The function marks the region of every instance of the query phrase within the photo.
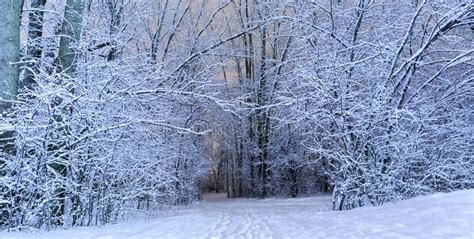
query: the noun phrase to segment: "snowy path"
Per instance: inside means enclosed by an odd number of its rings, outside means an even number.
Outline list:
[[[297,199],[267,199],[263,200],[210,198],[194,208],[180,210],[174,215],[146,221],[123,222],[119,224],[106,226],[99,228],[77,228],[65,231],[56,231],[38,234],[18,233],[0,233],[0,238],[63,238],[67,239],[82,238],[99,238],[103,239],[122,238],[236,238],[379,238],[383,237],[396,238],[474,238],[474,189],[446,194],[437,194],[413,199],[394,204],[389,204],[377,208],[367,207],[344,212],[338,212],[328,211],[330,198],[325,196]]]

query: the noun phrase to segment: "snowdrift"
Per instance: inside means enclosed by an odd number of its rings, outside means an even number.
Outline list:
[[[13,232],[9,233],[5,232],[0,233],[0,238],[53,238],[65,238],[69,239],[80,238],[135,238],[139,239],[148,238],[401,238],[474,238],[474,190],[465,190],[448,193],[439,193],[431,195],[418,197],[393,204],[387,204],[380,207],[365,207],[347,211],[336,212],[329,210],[330,196],[320,196],[308,198],[288,199],[267,199],[263,200],[245,199],[212,200],[203,202],[192,208],[179,210],[174,214],[151,220],[138,220],[100,227],[78,228],[37,233]]]

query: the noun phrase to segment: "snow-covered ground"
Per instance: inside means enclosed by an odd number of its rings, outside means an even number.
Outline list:
[[[387,204],[381,207],[367,207],[341,212],[329,211],[330,196],[323,196],[295,199],[267,199],[263,200],[243,199],[226,199],[214,196],[192,208],[178,210],[175,214],[151,220],[127,222],[101,227],[76,228],[68,230],[39,233],[0,233],[0,238],[62,238],[66,239],[83,238],[135,238],[139,239],[148,238],[288,238],[429,238],[474,238],[474,190],[466,190],[445,194],[441,193],[412,199],[393,204]]]

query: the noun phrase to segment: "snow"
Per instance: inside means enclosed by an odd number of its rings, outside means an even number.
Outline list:
[[[99,238],[103,239],[122,238],[282,238],[379,238],[383,237],[398,238],[451,238],[455,237],[468,238],[474,238],[474,190],[466,190],[449,193],[441,193],[419,197],[399,202],[395,204],[391,203],[378,207],[365,207],[347,211],[337,212],[329,210],[331,198],[328,194],[308,198],[286,199],[226,199],[221,195],[206,195],[203,202],[193,207],[177,210],[174,214],[146,221],[139,220],[100,227],[88,227],[39,233],[14,232],[10,233],[4,232],[0,234],[0,238],[10,238],[14,239],[25,238],[64,238],[68,239],[81,238]]]

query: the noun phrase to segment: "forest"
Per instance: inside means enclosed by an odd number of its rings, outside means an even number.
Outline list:
[[[323,192],[332,194],[332,210],[348,210],[366,205],[376,206],[428,194],[474,188],[474,110],[474,4],[471,0],[81,0],[0,0],[0,229],[46,229],[111,224],[134,212],[152,212],[195,203],[207,191],[224,192],[231,198],[303,197]]]

